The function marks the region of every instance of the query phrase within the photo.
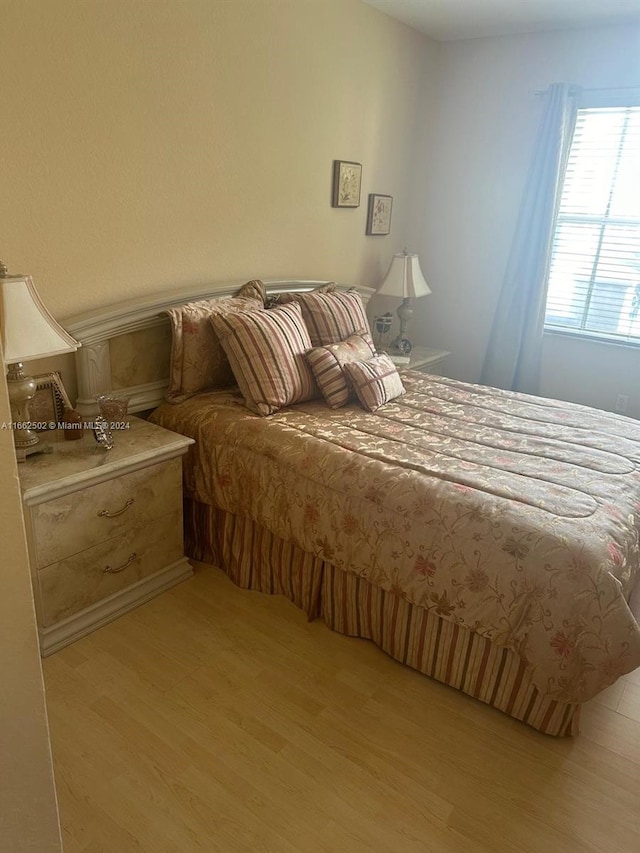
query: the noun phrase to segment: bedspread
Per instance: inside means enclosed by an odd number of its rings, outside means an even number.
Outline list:
[[[583,702],[640,664],[640,629],[627,605],[640,561],[640,423],[581,406],[403,371],[406,394],[371,415],[354,404],[334,411],[318,400],[293,406],[264,419],[247,411],[237,391],[204,393],[181,404],[161,406],[152,417],[156,422],[197,439],[185,465],[185,487],[192,498],[253,519],[275,534],[336,565],[516,652],[528,665],[532,681],[543,695],[565,702]]]

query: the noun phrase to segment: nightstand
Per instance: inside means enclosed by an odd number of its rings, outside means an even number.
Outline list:
[[[409,362],[396,363],[398,368],[406,368],[427,373],[438,373],[438,367],[447,357],[451,355],[450,351],[427,348],[420,346],[413,346],[409,356]]]
[[[58,429],[42,437],[46,453],[32,456],[18,466],[20,477],[42,656],[46,656],[192,575],[192,569],[184,554],[182,518],[182,457],[193,440],[132,416],[128,429],[114,431],[114,448],[107,451],[96,444],[91,429],[79,440],[67,441]]]

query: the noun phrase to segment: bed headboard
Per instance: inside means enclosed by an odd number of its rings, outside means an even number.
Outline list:
[[[205,285],[160,293],[122,302],[71,317],[62,321],[65,328],[82,344],[76,354],[78,393],[76,407],[84,416],[95,415],[97,411],[96,396],[111,391],[118,391],[128,398],[130,412],[139,412],[153,408],[162,402],[169,380],[169,367],[171,348],[171,328],[169,318],[163,312],[168,308],[196,300],[235,295],[243,284]],[[311,280],[264,281],[268,297],[279,293],[308,292],[327,282]],[[356,287],[365,305],[375,290],[367,287]],[[348,290],[351,286],[336,284],[339,290]]]

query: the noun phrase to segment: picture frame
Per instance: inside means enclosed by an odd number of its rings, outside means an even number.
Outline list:
[[[369,194],[368,201],[368,209],[366,229],[366,234],[373,236],[384,236],[390,233],[391,218],[393,201],[393,197],[389,195],[379,194]]]
[[[58,371],[49,373],[37,375],[33,377],[36,383],[36,392],[29,405],[29,415],[31,423],[38,424],[38,431],[45,429],[54,429],[63,419],[65,409],[71,409],[71,403],[62,381],[61,375]]]
[[[357,208],[360,204],[360,199],[362,176],[362,164],[350,161],[333,160],[332,207]]]

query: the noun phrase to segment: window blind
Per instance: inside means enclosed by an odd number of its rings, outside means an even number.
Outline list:
[[[640,345],[640,106],[579,108],[562,191],[551,257],[544,328]]]

